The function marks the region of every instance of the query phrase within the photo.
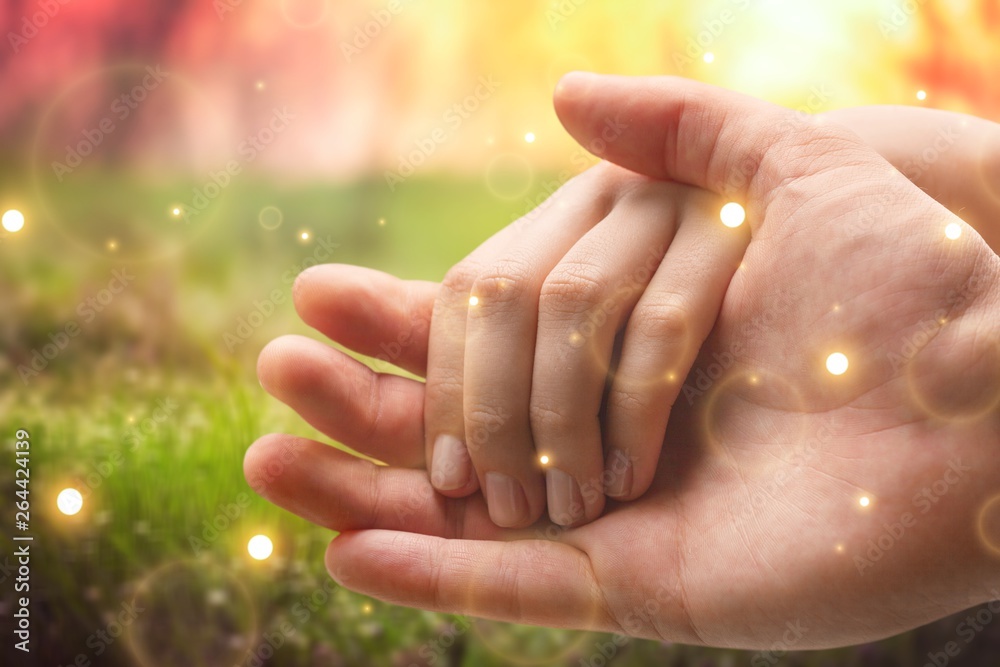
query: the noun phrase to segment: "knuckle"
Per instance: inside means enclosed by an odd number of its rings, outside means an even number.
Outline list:
[[[641,303],[637,306],[630,319],[630,325],[634,332],[642,341],[659,342],[663,341],[674,342],[685,340],[690,328],[688,310],[678,298],[672,298],[665,300],[647,303]]]
[[[566,411],[533,398],[529,407],[529,417],[532,431],[539,434],[567,433],[572,431],[579,421],[578,417]]]
[[[510,259],[496,265],[485,271],[475,279],[471,291],[479,298],[480,312],[484,314],[490,314],[497,305],[504,311],[506,306],[519,302],[529,290],[530,270],[524,261]]]
[[[648,412],[651,407],[651,392],[621,387],[614,387],[608,396],[608,403],[609,409],[626,413],[641,413]]]
[[[503,430],[508,421],[510,413],[498,404],[490,404],[481,402],[467,408],[465,412],[466,432],[466,444],[470,451],[475,451],[487,444],[491,437]]]
[[[445,296],[464,298],[468,295],[480,272],[479,267],[470,262],[461,262],[449,270],[442,281],[441,288]]]
[[[540,311],[549,311],[559,314],[580,314],[597,306],[601,301],[605,292],[605,281],[600,270],[592,265],[579,263],[561,265],[548,276],[542,286],[539,298]]]

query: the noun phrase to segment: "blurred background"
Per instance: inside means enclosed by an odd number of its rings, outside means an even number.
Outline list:
[[[263,393],[254,376],[255,357],[267,340],[289,331],[316,336],[297,321],[290,303],[290,285],[300,269],[327,261],[363,264],[410,278],[436,279],[494,231],[525,213],[594,161],[563,133],[550,106],[551,90],[561,74],[576,68],[625,74],[678,74],[722,85],[810,113],[860,104],[911,104],[958,110],[1000,121],[1000,2],[967,0],[707,1],[578,0],[479,2],[451,0],[3,0],[0,9],[0,422],[5,452],[0,487],[4,501],[0,618],[12,628],[16,609],[14,535],[31,535],[31,655],[15,651],[5,628],[2,665],[140,665],[144,667],[263,665],[922,665],[954,635],[959,616],[877,644],[829,652],[754,654],[632,640],[614,647],[608,635],[529,628],[397,608],[341,590],[328,579],[321,556],[332,535],[268,505],[251,492],[240,471],[243,451],[260,434],[278,430],[324,439]],[[1000,665],[1000,622],[995,622],[948,665]],[[14,481],[15,433],[30,433],[30,486]],[[17,529],[12,502],[29,498],[30,527]]]

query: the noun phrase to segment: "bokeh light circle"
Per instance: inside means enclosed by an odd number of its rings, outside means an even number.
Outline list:
[[[127,643],[138,663],[144,667],[186,667],[199,664],[238,665],[257,639],[257,611],[248,590],[235,574],[209,560],[182,560],[168,563],[151,572],[137,584],[132,602],[135,608],[143,610],[127,628]],[[218,599],[226,600],[226,604],[213,604]]]
[[[940,366],[947,366],[947,360],[934,359],[934,355],[925,359],[926,347],[920,348],[906,364],[905,373],[910,396],[918,408],[928,415],[945,422],[958,423],[973,422],[988,416],[1000,407],[1000,338],[988,339],[984,337],[979,339],[986,347],[977,358],[975,368],[968,371],[972,373],[988,373],[986,377],[969,378],[958,384],[940,382]]]
[[[69,515],[75,515],[81,511],[83,504],[83,498],[81,492],[74,488],[66,488],[59,493],[56,501],[57,507],[62,514]]]
[[[729,202],[724,205],[720,211],[720,219],[725,226],[731,228],[736,228],[742,225],[746,218],[745,210],[743,206],[735,202]]]
[[[993,555],[1000,557],[1000,493],[987,500],[982,507],[977,518],[977,532],[982,543]]]
[[[231,139],[231,120],[192,83],[178,72],[155,65],[122,63],[91,70],[64,87],[49,103],[39,118],[30,154],[30,173],[43,215],[39,215],[72,242],[99,257],[114,257],[128,261],[147,261],[174,255],[196,240],[218,217],[238,176],[228,176],[226,164],[237,154],[239,141]],[[197,125],[189,122],[192,115],[199,117]],[[181,215],[172,211],[183,206]],[[108,238],[117,241],[110,248]]]
[[[532,168],[529,162],[525,157],[512,153],[501,153],[493,158],[487,165],[485,174],[486,184],[492,194],[500,199],[509,200],[518,199],[527,195],[534,181],[534,176]]]
[[[840,352],[834,352],[827,357],[826,362],[826,368],[829,373],[836,376],[844,375],[849,367],[849,361],[846,355]]]
[[[281,210],[274,206],[266,206],[259,211],[258,219],[259,223],[264,229],[272,231],[277,229],[283,224],[283,214]]]
[[[810,415],[801,389],[786,377],[767,370],[736,370],[724,368],[717,360],[714,367],[710,364],[706,367],[697,366],[688,378],[678,400],[702,402],[702,430],[708,451],[721,462],[751,474],[744,460],[735,460],[727,443],[733,443],[738,451],[749,451],[743,446],[748,442],[773,442],[777,439],[793,448],[801,448],[810,441],[809,422]],[[722,415],[750,411],[755,415],[753,419],[722,420]],[[726,424],[735,424],[731,431],[724,430]],[[752,430],[745,428],[745,424],[753,424]]]
[[[250,556],[256,560],[265,560],[271,556],[273,552],[273,543],[270,538],[263,534],[259,534],[252,537],[248,542],[247,549]]]
[[[23,214],[20,210],[12,209],[3,213],[2,218],[2,225],[5,230],[12,233],[18,232],[24,227],[25,219]]]

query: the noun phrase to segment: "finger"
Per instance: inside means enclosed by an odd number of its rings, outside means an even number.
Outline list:
[[[334,539],[327,551],[326,566],[336,581],[352,590],[396,604],[442,612],[466,614],[473,616],[534,625],[609,630],[616,626],[600,603],[599,588],[586,554],[564,543],[541,541],[485,541],[451,540],[402,532],[369,530],[343,534]]]
[[[423,429],[423,383],[392,374],[379,374],[341,352],[319,342],[300,336],[284,336],[269,343],[261,352],[258,362],[258,377],[265,390],[292,408],[309,423],[330,437],[364,454],[394,466],[424,468]]]
[[[716,195],[702,191],[692,191],[683,206],[682,223],[665,256],[629,317],[625,332],[620,361],[607,397],[605,478],[607,495],[620,500],[631,500],[643,494],[649,487],[655,473],[671,409],[704,341],[711,332],[729,284],[749,243],[749,234],[744,227],[733,229],[720,223],[719,210],[725,202]]]
[[[847,153],[856,162],[880,163],[880,158],[849,132],[832,123],[820,124],[796,112],[741,94],[679,77],[623,77],[574,72],[564,76],[557,86],[554,103],[561,121],[572,136],[599,156],[624,167],[652,177],[675,180],[704,188],[763,209],[784,185],[834,164],[842,164]],[[763,219],[762,211],[750,211],[751,226]],[[601,135],[613,129],[613,140],[605,141]]]
[[[499,539],[507,534],[490,521],[482,496],[477,495],[467,499],[450,499],[435,493],[423,471],[380,466],[315,441],[289,435],[273,434],[260,438],[248,449],[244,461],[244,474],[251,487],[264,498],[316,524],[333,530],[344,531],[378,528],[409,531],[445,537],[476,539]]]
[[[471,293],[477,304],[468,310],[464,381],[465,430],[470,454],[495,522],[504,527],[521,527],[535,523],[545,508],[545,485],[535,452],[529,414],[540,291],[547,275],[583,235],[603,218],[610,203],[601,201],[617,174],[625,175],[623,170],[608,166],[577,180],[555,196],[557,201],[543,212],[537,223],[522,230],[515,240],[493,257],[473,283]]]
[[[823,117],[846,126],[931,196],[974,227],[995,250],[1000,249],[1000,226],[996,221],[1000,206],[1000,124],[965,114],[934,109],[888,105],[850,108],[826,112]]]
[[[302,272],[296,279],[293,290],[295,306],[303,321],[333,340],[352,350],[374,358],[384,364],[390,363],[422,376],[426,373],[428,333],[433,306],[439,285],[424,281],[405,281],[385,273],[366,268],[347,265],[327,264],[312,267]]]
[[[546,484],[550,520],[561,525],[575,525],[598,518],[604,507],[604,459],[599,418],[617,330],[653,275],[674,233],[676,221],[676,202],[688,189],[677,184],[649,181],[627,192],[607,218],[585,235],[545,279],[539,301],[538,330],[531,395],[531,424],[538,453],[546,457]]]

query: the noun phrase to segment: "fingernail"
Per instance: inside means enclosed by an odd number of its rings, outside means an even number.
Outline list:
[[[490,516],[494,523],[503,527],[521,526],[527,519],[528,515],[528,505],[524,491],[519,482],[507,475],[496,472],[488,472],[485,476],[487,503]]]
[[[606,459],[606,476],[609,481],[605,487],[605,494],[614,498],[626,496],[631,493],[633,480],[633,467],[632,462],[627,453],[620,449],[613,448]]]
[[[434,487],[443,491],[458,489],[467,485],[471,478],[471,460],[467,449],[462,441],[452,435],[440,435],[436,440],[433,449],[431,471],[431,482]]]
[[[546,472],[547,500],[550,519],[557,524],[565,526],[572,525],[584,517],[585,511],[582,495],[578,485],[573,477],[563,471],[556,468],[548,468]]]

